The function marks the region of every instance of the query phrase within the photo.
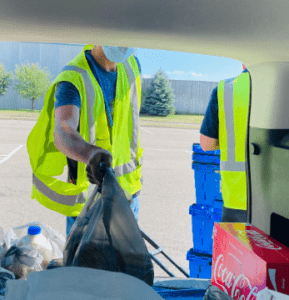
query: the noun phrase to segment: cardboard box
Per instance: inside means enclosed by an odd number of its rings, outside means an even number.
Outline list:
[[[259,229],[249,224],[241,223],[215,223],[213,234],[213,252],[212,275],[212,284],[220,288],[230,296],[236,300],[255,300],[258,292],[267,287],[272,290],[285,294],[289,294],[289,248],[276,241]],[[284,230],[284,235],[288,232]]]

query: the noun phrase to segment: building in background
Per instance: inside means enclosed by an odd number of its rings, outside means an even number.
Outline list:
[[[27,63],[33,64],[38,64],[40,68],[47,67],[51,75],[53,80],[66,64],[78,54],[84,46],[80,44],[56,44],[38,43],[0,42],[0,61],[4,66],[5,70],[14,72],[16,65],[20,66]],[[178,114],[205,114],[212,90],[217,86],[218,82],[191,81],[174,80],[170,80],[175,96],[175,101],[174,105]],[[0,109],[31,109],[31,101],[24,99],[14,90],[12,85],[4,96],[0,96]],[[42,110],[44,98],[35,102],[35,110]],[[149,86],[151,79],[143,78],[143,91]]]
[[[28,43],[8,42],[0,42],[0,61],[4,66],[5,70],[14,72],[16,65],[20,66],[27,63],[33,64],[38,64],[40,68],[47,67],[52,77],[52,81],[67,63],[79,53],[84,45],[74,44],[71,45],[63,44]],[[31,101],[24,99],[14,90],[12,85],[4,96],[0,97],[0,109],[31,109]],[[35,110],[42,110],[44,100],[43,98],[38,101],[35,101]]]

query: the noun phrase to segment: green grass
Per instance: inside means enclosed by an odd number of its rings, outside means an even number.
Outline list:
[[[17,110],[1,109],[0,110],[1,115],[4,114],[11,114],[26,113],[39,114],[40,112],[40,110],[34,110],[34,111],[27,109]]]
[[[141,127],[142,126],[149,127],[159,127],[174,128],[191,129],[199,129],[200,127],[200,125],[196,124],[186,124],[170,123],[152,122],[148,123],[140,122]]]
[[[39,117],[40,113],[40,111],[38,110],[33,111],[29,110],[0,110],[0,119],[19,118],[19,119],[24,118],[32,118],[36,119]]]
[[[164,117],[144,115],[140,115],[140,125],[145,126],[165,127],[186,128],[198,128],[202,121],[204,117],[203,115],[172,115]],[[0,110],[0,119],[8,119],[37,120],[40,114],[39,110],[32,111],[30,110]]]
[[[141,115],[140,118],[141,121],[148,122],[170,123],[174,123],[191,124],[201,124],[204,117],[203,115],[171,115],[164,117],[159,116],[155,116]]]

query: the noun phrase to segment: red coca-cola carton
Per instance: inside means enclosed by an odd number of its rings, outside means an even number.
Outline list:
[[[266,287],[284,294],[289,294],[289,248],[278,242],[253,225],[242,223],[215,223],[213,238],[212,284],[218,287],[230,296],[236,300],[255,300],[258,292]],[[284,234],[288,234],[285,230]]]

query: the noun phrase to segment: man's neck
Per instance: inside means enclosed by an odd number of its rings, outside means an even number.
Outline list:
[[[108,72],[115,72],[117,67],[117,64],[108,60],[106,57],[102,48],[102,46],[97,46],[95,45],[93,49],[92,48],[91,53],[95,60],[100,64],[102,68]]]

